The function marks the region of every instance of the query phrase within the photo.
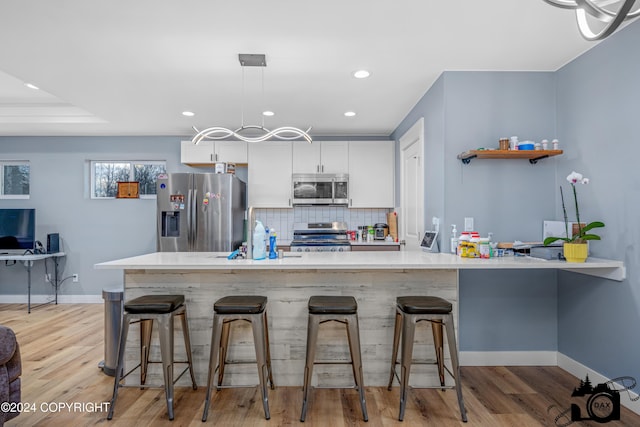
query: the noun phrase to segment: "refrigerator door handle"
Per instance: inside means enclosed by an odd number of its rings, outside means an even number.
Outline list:
[[[190,218],[191,224],[190,228],[191,234],[190,251],[196,251],[197,231],[197,209],[198,205],[197,201],[198,197],[198,191],[195,189],[192,190],[192,200],[190,205],[191,209],[191,213]]]
[[[187,211],[187,239],[188,251],[190,251],[192,246],[192,226],[193,204],[193,198],[192,191],[194,190],[189,189],[188,191],[187,206],[188,210]]]

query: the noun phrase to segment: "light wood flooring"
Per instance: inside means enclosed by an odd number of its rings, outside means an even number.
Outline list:
[[[301,387],[278,387],[269,394],[271,420],[265,421],[258,388],[240,389],[227,389],[214,393],[207,423],[225,426],[274,426],[297,425],[339,427],[357,425],[380,426],[554,426],[558,410],[547,411],[551,405],[564,409],[570,407],[572,390],[580,380],[557,367],[462,367],[463,392],[469,420],[465,425],[460,419],[455,392],[435,390],[411,390],[403,424],[398,422],[399,390],[396,385],[391,392],[384,387],[366,387],[369,423],[362,422],[356,390],[314,389],[305,424],[299,422],[302,394]],[[115,426],[200,426],[206,388],[201,384],[196,392],[189,388],[177,388],[175,394],[175,420],[168,421],[163,391],[154,389],[142,390],[134,388],[121,389],[112,422],[106,421],[106,411],[91,412],[86,410],[89,403],[101,404],[110,400],[114,379],[103,374],[96,365],[103,359],[103,306],[99,304],[69,304],[40,307],[27,314],[26,305],[0,304],[0,324],[11,327],[16,332],[21,349],[23,367],[22,382],[22,401],[36,406],[35,412],[23,413],[5,425],[10,426],[86,426],[96,425]],[[621,421],[609,422],[610,426],[640,426],[640,416],[622,407]],[[58,401],[85,406],[74,410],[56,409]],[[573,425],[602,425],[590,421]]]

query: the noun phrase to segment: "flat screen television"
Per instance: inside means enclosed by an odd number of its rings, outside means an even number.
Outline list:
[[[33,250],[35,246],[35,209],[0,209],[0,253],[23,253],[27,250]]]

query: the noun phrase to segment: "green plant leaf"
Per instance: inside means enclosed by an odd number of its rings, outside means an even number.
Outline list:
[[[601,240],[600,236],[593,234],[586,234],[581,237],[582,240]]]
[[[583,227],[582,228],[582,232],[584,233],[594,228],[598,228],[605,227],[605,225],[603,222],[597,221],[593,221],[595,222],[592,222]]]
[[[544,239],[543,244],[546,246],[556,241],[561,240],[566,242],[570,242],[572,240],[568,238],[558,237],[548,237]]]

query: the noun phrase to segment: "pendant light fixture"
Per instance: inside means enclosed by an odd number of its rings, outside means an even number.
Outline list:
[[[636,0],[542,0],[547,3],[560,8],[575,9],[578,26],[582,36],[587,40],[592,41],[601,40],[609,36],[620,26],[623,21],[629,20],[640,16],[640,7],[632,11],[632,9]],[[604,26],[598,31],[592,30],[589,20],[596,20],[601,22]]]
[[[220,140],[224,139],[233,138],[248,142],[260,142],[273,139],[286,140],[294,140],[303,139],[312,144],[312,139],[309,134],[311,127],[305,131],[295,127],[286,126],[271,130],[264,128],[264,115],[261,125],[244,125],[244,105],[242,104],[241,126],[234,130],[218,126],[210,127],[201,131],[199,131],[194,125],[193,129],[198,133],[192,138],[192,143],[197,144],[204,139]],[[266,59],[264,54],[239,54],[239,59],[242,70],[242,96],[244,101],[244,67],[253,66],[266,67]],[[260,133],[258,136],[246,136],[241,133],[247,130]],[[262,89],[264,97],[264,67],[262,70]]]

